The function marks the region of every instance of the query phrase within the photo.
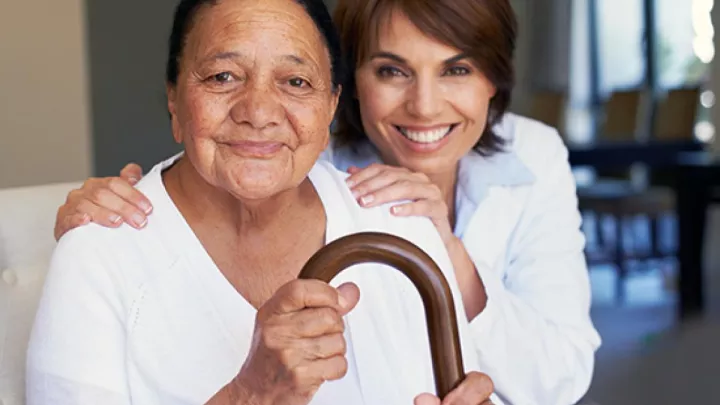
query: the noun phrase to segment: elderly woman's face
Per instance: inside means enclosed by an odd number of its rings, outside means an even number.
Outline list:
[[[186,38],[177,85],[169,88],[168,94],[174,138],[185,145],[186,154],[202,177],[211,184],[226,190],[240,199],[262,199],[298,186],[303,180],[328,142],[329,128],[339,97],[332,91],[330,58],[321,34],[303,8],[292,0],[222,0],[215,5],[206,6],[199,11]]]
[[[370,50],[370,59],[361,64],[356,71],[357,92],[364,128],[369,138],[379,149],[384,159],[415,171],[420,171],[428,174],[445,172],[455,169],[459,160],[476,144],[484,130],[487,119],[490,99],[495,95],[496,89],[483,73],[459,50],[439,42],[423,33],[402,12],[393,12],[379,30],[378,44]]]

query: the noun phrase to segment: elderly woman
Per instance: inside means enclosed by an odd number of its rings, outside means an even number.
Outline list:
[[[372,230],[400,235],[426,250],[444,270],[460,303],[449,258],[431,222],[424,218],[400,219],[388,214],[387,207],[369,210],[359,207],[345,184],[345,176],[326,162],[315,162],[328,143],[328,129],[340,94],[341,68],[338,39],[321,0],[182,0],[177,9],[171,37],[167,77],[167,94],[174,138],[184,145],[184,153],[158,164],[137,186],[155,206],[154,220],[141,234],[129,228],[82,227],[66,235],[56,248],[35,324],[28,354],[27,389],[29,405],[224,404],[439,404],[441,400],[429,394],[434,387],[422,302],[408,280],[395,271],[356,268],[340,274],[337,289],[319,281],[296,280],[303,263],[328,241],[359,231]],[[477,360],[468,344],[466,316],[460,304],[457,309],[468,377],[444,399],[446,404],[487,403],[493,385],[485,375],[475,372]]]
[[[514,81],[512,61],[516,35],[515,17],[507,0],[455,0],[433,1],[386,0],[338,0],[334,20],[341,33],[347,65],[355,71],[342,94],[334,136],[323,157],[337,167],[352,174],[347,180],[361,206],[376,207],[391,203],[390,211],[395,216],[424,216],[432,219],[452,259],[482,370],[490,375],[500,397],[512,404],[573,404],[584,395],[591,381],[595,351],[601,342],[589,318],[590,292],[574,182],[567,158],[567,151],[556,131],[532,120],[506,113]],[[90,179],[82,189],[73,192],[58,213],[56,237],[71,228],[91,221],[110,228],[125,223],[138,229],[153,221],[152,203],[132,186],[143,172],[131,164],[116,178]]]

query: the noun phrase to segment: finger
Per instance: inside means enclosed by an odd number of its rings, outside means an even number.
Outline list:
[[[123,222],[122,216],[116,213],[98,205],[89,200],[83,199],[76,205],[76,214],[85,215],[89,217],[90,221],[105,227],[114,228],[120,226]]]
[[[441,192],[438,187],[430,183],[418,183],[413,180],[399,179],[397,181],[384,187],[371,191],[363,196],[360,201],[363,206],[374,206],[392,202],[404,201],[429,200],[439,201],[443,204]],[[368,205],[365,200],[369,197],[371,201]],[[371,180],[374,181],[377,177]]]
[[[412,202],[396,205],[390,208],[391,213],[397,216],[423,216],[431,218],[434,220],[447,220],[448,216],[448,209],[446,203],[440,200],[432,200],[423,199]]]
[[[143,176],[142,168],[138,164],[130,163],[122,169],[120,173],[120,177],[126,180],[133,185],[137,183]]]
[[[359,301],[360,297],[360,293],[359,289],[356,284],[352,283],[345,283],[337,287],[337,291],[339,295],[338,300],[341,308],[340,315],[343,316],[351,311],[356,306]]]
[[[146,214],[130,203],[108,188],[97,188],[92,194],[89,200],[81,200],[77,207],[77,211],[89,214],[94,222],[106,226],[111,223],[116,225],[124,222],[137,229],[143,228],[147,223],[147,218]]]
[[[54,232],[56,241],[60,239],[64,234],[73,229],[87,224],[91,221],[89,215],[80,213],[73,214],[64,216],[60,222],[58,222]]]
[[[312,338],[324,335],[342,333],[345,329],[342,317],[337,310],[329,307],[324,307],[320,308],[310,308],[292,313],[288,319],[287,326],[288,331],[284,333],[288,336],[306,338]]]
[[[341,313],[343,309],[339,302],[339,294],[337,290],[325,282],[318,280],[302,280],[298,279],[289,282],[279,288],[276,292],[261,308],[263,315],[279,315],[293,313],[308,308],[312,308],[329,307]]]
[[[347,170],[348,173],[353,174],[357,173],[362,170],[362,169],[356,166],[349,166]]]
[[[110,178],[107,182],[108,189],[116,194],[130,204],[141,211],[144,214],[149,214],[152,210],[152,205],[148,198],[133,186],[127,180],[120,178]]]
[[[324,335],[309,339],[305,339],[301,342],[306,359],[328,359],[335,356],[344,356],[347,351],[347,345],[343,333],[333,333],[335,334]]]
[[[306,379],[305,384],[310,385],[320,384],[325,381],[329,381],[341,379],[347,372],[348,365],[346,357],[343,355],[339,355],[324,359],[312,360],[298,370],[299,374]]]
[[[440,399],[433,395],[428,393],[424,393],[419,395],[414,399],[414,405],[440,405],[441,403]]]
[[[399,199],[414,199],[413,192],[416,189],[415,184],[423,186],[423,183],[419,183],[416,178],[410,172],[402,171],[383,171],[375,176],[367,179],[355,185],[352,189],[353,195],[358,198],[361,204],[365,206],[379,205],[378,196],[381,192],[388,195],[384,199],[385,202],[390,201],[396,201]],[[425,183],[425,187],[434,187],[429,183]],[[428,189],[417,198],[427,194]]]
[[[485,374],[477,372],[470,372],[465,378],[458,387],[449,393],[442,401],[442,405],[470,405],[481,404],[489,401],[494,389],[492,380]]]
[[[367,180],[380,174],[387,171],[396,171],[401,169],[390,166],[379,164],[373,164],[369,166],[361,169],[347,178],[346,183],[350,188],[354,188],[357,185],[362,183]]]

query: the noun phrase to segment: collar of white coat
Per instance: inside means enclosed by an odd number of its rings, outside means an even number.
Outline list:
[[[502,151],[486,156],[473,151],[461,159],[458,171],[458,185],[456,191],[456,226],[453,232],[459,237],[463,237],[468,224],[483,200],[487,197],[493,187],[508,188],[533,184],[537,178],[517,154],[514,147],[517,119],[511,114],[506,114],[502,121],[494,127],[495,134],[506,141]]]
[[[473,150],[461,160],[458,172],[458,192],[462,193],[473,205],[477,205],[486,197],[488,188],[493,186],[508,187],[527,185],[535,183],[535,176],[517,154],[514,148],[517,120],[513,114],[505,114],[502,120],[493,128],[496,135],[505,141],[503,150],[487,156],[484,156]]]

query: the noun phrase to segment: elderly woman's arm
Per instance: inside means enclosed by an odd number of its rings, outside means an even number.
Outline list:
[[[83,235],[75,234],[61,241],[51,263],[36,316],[28,351],[26,388],[28,405],[93,405],[98,404],[127,405],[131,403],[126,379],[125,342],[125,316],[127,312],[118,290],[122,283],[111,276],[109,271],[114,265],[112,259],[99,253],[89,243],[83,251],[72,252],[63,248],[63,244],[79,242]]]
[[[572,404],[578,401],[588,389],[592,377],[595,352],[601,341],[589,318],[590,286],[584,254],[584,237],[580,229],[581,219],[577,206],[575,183],[568,162],[568,154],[558,135],[543,140],[555,145],[547,156],[546,168],[536,181],[522,217],[511,238],[505,282],[480,263],[476,263],[488,297],[485,310],[472,321],[471,325],[484,369],[493,379],[498,390],[513,404],[535,403]]]

